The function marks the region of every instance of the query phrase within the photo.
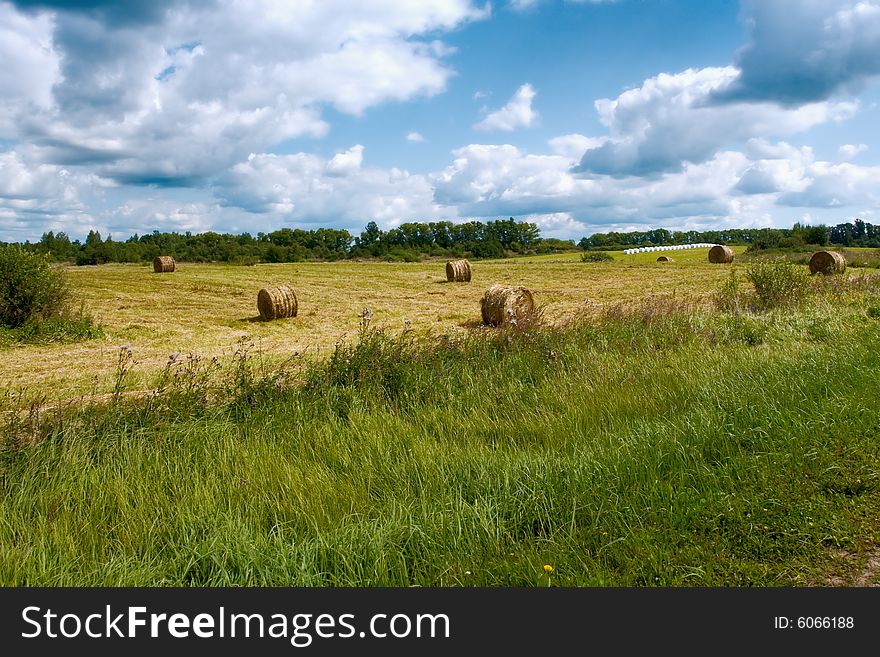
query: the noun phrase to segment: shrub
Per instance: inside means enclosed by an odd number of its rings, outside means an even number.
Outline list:
[[[581,258],[583,262],[608,262],[614,260],[613,256],[608,253],[601,251],[586,251],[582,254]]]
[[[35,322],[63,316],[66,312],[69,292],[62,273],[57,269],[51,267],[46,256],[29,252],[16,245],[0,245],[0,324],[14,329],[28,322]]]
[[[748,278],[754,286],[758,304],[763,310],[788,307],[797,307],[804,302],[812,290],[809,276],[806,270],[799,266],[785,260],[758,262],[750,266],[747,274]]]

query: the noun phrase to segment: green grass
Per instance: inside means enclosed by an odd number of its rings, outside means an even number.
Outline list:
[[[340,345],[329,358],[294,361],[286,375],[242,350],[230,366],[188,361],[163,373],[160,395],[83,406],[66,406],[9,415],[0,473],[0,584],[11,585],[547,586],[543,564],[554,565],[554,586],[701,586],[802,585],[824,582],[835,548],[857,554],[876,545],[880,512],[880,357],[876,294],[816,297],[799,310],[739,316],[689,309],[669,299],[617,306],[597,318],[522,334],[486,330],[429,342],[404,334],[365,329],[357,340]]]
[[[35,345],[70,344],[103,337],[104,333],[101,327],[96,325],[90,317],[81,313],[77,316],[69,317],[55,317],[33,321],[28,321],[21,325],[14,328],[0,326],[0,347],[15,347],[21,345]]]

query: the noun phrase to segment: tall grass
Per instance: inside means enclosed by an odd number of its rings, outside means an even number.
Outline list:
[[[161,585],[448,586],[547,585],[543,564],[554,565],[554,584],[565,586],[768,585],[820,583],[831,548],[857,550],[877,534],[880,467],[880,350],[865,348],[880,339],[880,323],[865,311],[878,299],[868,288],[818,296],[800,309],[754,317],[721,314],[663,299],[633,307],[620,306],[561,327],[514,331],[477,330],[468,338],[425,343],[363,325],[357,342],[340,345],[328,361],[292,360],[284,370],[266,369],[244,341],[232,369],[186,356],[171,358],[152,395],[82,405],[17,407],[8,397],[0,475],[0,582],[7,585]]]

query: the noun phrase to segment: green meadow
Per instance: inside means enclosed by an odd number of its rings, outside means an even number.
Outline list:
[[[35,586],[792,586],[875,584],[880,512],[880,284],[876,272],[808,278],[802,265],[769,273],[801,287],[795,303],[758,295],[745,266],[717,266],[685,251],[664,265],[644,258],[585,264],[568,256],[475,263],[471,285],[444,284],[437,263],[347,263],[240,268],[184,264],[169,278],[132,266],[81,268],[70,273],[82,297],[98,317],[106,336],[85,343],[3,347],[4,374],[18,381],[3,397],[0,463],[0,584]],[[535,288],[541,322],[529,330],[480,328],[478,300],[486,282],[513,281]],[[283,280],[300,289],[300,316],[271,323],[248,322],[259,283]],[[96,348],[106,355],[86,373],[67,363]],[[83,396],[83,375],[96,371],[100,396]],[[374,320],[358,322],[357,309],[375,307]],[[39,369],[51,357],[59,360],[58,373]],[[39,375],[28,380],[27,361]]]

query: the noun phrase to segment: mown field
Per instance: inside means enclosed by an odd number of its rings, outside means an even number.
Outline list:
[[[616,255],[614,263],[582,263],[579,254],[476,262],[471,284],[447,284],[444,260],[416,263],[342,262],[330,263],[262,264],[250,267],[216,264],[181,264],[174,274],[155,274],[145,265],[109,265],[66,268],[78,299],[106,332],[103,339],[71,344],[0,346],[0,388],[26,387],[68,396],[103,394],[113,389],[120,344],[130,344],[136,364],[130,369],[130,389],[146,388],[172,352],[230,359],[242,337],[253,340],[268,359],[278,360],[297,354],[326,354],[338,341],[351,338],[358,330],[360,312],[370,306],[374,324],[400,330],[406,321],[418,335],[464,334],[479,323],[481,293],[494,282],[527,285],[548,318],[558,322],[588,306],[664,293],[705,294],[724,278],[726,270],[706,263],[706,250],[676,253],[676,263],[655,263],[656,254]],[[255,300],[259,288],[282,283],[291,285],[298,295],[299,312],[295,320],[260,323]]]
[[[6,396],[0,468],[0,584],[12,585],[548,586],[544,564],[553,565],[553,586],[690,586],[863,585],[876,583],[880,532],[880,280],[876,273],[808,280],[809,293],[799,305],[725,313],[708,302],[729,277],[730,267],[703,264],[704,253],[676,253],[672,265],[655,265],[654,258],[587,264],[568,257],[475,263],[472,285],[441,284],[442,263],[394,264],[348,263],[241,268],[185,265],[168,278],[134,266],[73,270],[71,274],[108,335],[98,344],[11,347],[3,351],[5,376],[47,388],[63,399],[93,373],[112,391],[118,342],[127,339],[138,361],[117,388],[154,393],[35,406]],[[526,284],[544,305],[545,326],[527,331],[478,329],[479,298],[486,285],[497,280]],[[290,280],[300,294],[300,318],[268,324],[251,322],[260,285]],[[217,362],[187,359],[163,372],[168,350],[229,354],[243,334],[257,338],[251,351]],[[308,348],[321,352],[283,364],[277,353]],[[376,312],[370,326],[358,327],[357,312],[368,305]],[[57,372],[42,361],[60,359]]]

